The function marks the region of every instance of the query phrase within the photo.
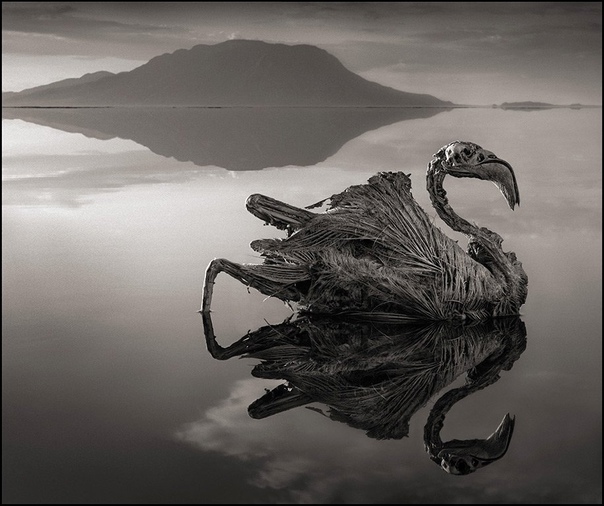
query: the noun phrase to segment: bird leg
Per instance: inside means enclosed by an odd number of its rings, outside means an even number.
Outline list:
[[[248,211],[268,224],[272,225],[281,230],[287,230],[290,235],[310,221],[317,214],[310,211],[293,206],[260,194],[253,194],[246,200],[246,207]]]
[[[240,264],[220,258],[212,260],[206,271],[203,293],[201,313],[209,313],[213,294],[213,289],[216,277],[220,272],[224,272],[247,286],[255,289],[268,296],[273,296],[286,301],[299,301],[301,293],[297,285],[302,282],[308,281],[309,275],[303,267],[283,263],[273,264]]]

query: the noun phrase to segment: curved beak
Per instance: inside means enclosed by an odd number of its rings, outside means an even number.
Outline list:
[[[470,161],[466,163],[454,163],[446,165],[446,173],[455,177],[462,178],[474,178],[491,181],[495,184],[504,196],[510,208],[513,210],[515,206],[520,204],[520,199],[518,187],[514,172],[510,164],[506,161],[497,157],[492,152],[485,150],[480,150],[475,156],[482,152],[484,159],[480,162],[474,161]]]
[[[485,169],[483,179],[489,180],[497,186],[506,199],[510,208],[513,210],[515,206],[520,204],[520,198],[516,178],[513,169],[509,163],[504,160],[497,158],[489,158],[477,164]]]

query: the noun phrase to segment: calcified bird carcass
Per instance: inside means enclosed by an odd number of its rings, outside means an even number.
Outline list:
[[[201,313],[210,311],[214,283],[217,275],[224,272],[266,295],[298,304],[302,312],[325,314],[363,314],[402,320],[483,320],[491,317],[517,315],[527,296],[527,276],[513,252],[503,252],[501,237],[496,233],[472,224],[456,214],[449,204],[442,184],[445,176],[486,180],[496,184],[512,209],[520,203],[516,177],[510,164],[474,143],[454,141],[441,148],[427,166],[427,188],[434,208],[448,227],[469,237],[467,252],[441,231],[415,201],[412,195],[410,178],[402,172],[381,172],[369,179],[368,183],[351,187],[317,204],[301,209],[262,195],[250,195],[246,204],[250,212],[267,223],[287,231],[287,238],[255,240],[250,246],[265,258],[262,264],[238,264],[225,259],[214,259],[206,270]],[[317,213],[309,210],[325,203],[327,212]]]

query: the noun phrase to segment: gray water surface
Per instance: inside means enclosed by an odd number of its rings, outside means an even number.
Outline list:
[[[173,110],[169,118],[148,112],[120,123],[106,112],[103,118],[85,116],[3,115],[2,289],[3,502],[123,503],[601,503],[602,309],[601,286],[601,109],[526,111],[491,109],[459,109],[398,117],[392,113],[290,113],[258,123],[248,111],[237,111],[202,113]],[[425,168],[434,151],[454,139],[474,141],[511,163],[516,172],[522,204],[512,213],[495,186],[475,180],[446,180],[450,202],[459,215],[501,234],[505,251],[515,251],[529,277],[529,296],[521,314],[527,331],[527,349],[497,383],[462,400],[447,416],[442,439],[487,438],[507,412],[516,416],[515,432],[507,455],[492,465],[467,476],[449,476],[430,461],[423,448],[422,431],[434,397],[411,418],[408,438],[379,441],[302,406],[258,421],[248,416],[247,406],[282,381],[254,378],[250,373],[257,359],[215,361],[206,349],[198,311],[205,268],[215,256],[252,264],[261,261],[248,242],[261,237],[284,237],[283,232],[267,227],[245,210],[245,200],[251,193],[262,193],[299,206],[312,204],[382,171],[403,171],[411,176],[415,198],[448,234],[449,230],[437,219],[425,190]],[[278,324],[292,314],[291,309],[222,275],[216,284],[212,316],[218,340],[225,345],[266,324]],[[287,142],[271,142],[278,131]],[[173,135],[179,123],[187,134]],[[295,133],[315,128],[314,136]]]

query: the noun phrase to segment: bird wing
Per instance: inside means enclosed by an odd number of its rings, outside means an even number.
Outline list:
[[[381,172],[369,179],[368,183],[349,187],[343,192],[330,197],[327,212],[318,214],[287,239],[257,242],[262,245],[261,252],[267,256],[276,256],[293,264],[312,266],[319,271],[313,296],[328,302],[333,293],[330,287],[347,287],[350,298],[354,286],[360,306],[363,300],[384,301],[384,307],[426,319],[448,319],[455,315],[464,314],[480,318],[488,314],[488,308],[502,296],[501,289],[487,269],[468,255],[458,244],[443,233],[417,203],[411,193],[411,179],[402,172]]]

